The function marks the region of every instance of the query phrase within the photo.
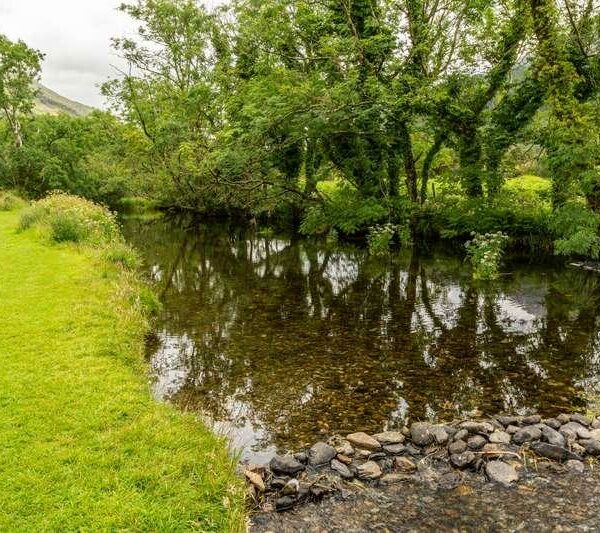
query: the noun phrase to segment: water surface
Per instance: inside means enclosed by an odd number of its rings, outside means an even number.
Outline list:
[[[397,427],[410,420],[443,420],[502,412],[551,414],[584,409],[600,390],[600,279],[597,275],[551,263],[509,261],[499,283],[475,285],[460,253],[407,250],[383,259],[371,257],[360,247],[326,244],[282,234],[267,235],[230,225],[167,220],[143,221],[130,220],[124,225],[128,238],[143,254],[145,265],[164,305],[157,322],[155,339],[149,348],[155,394],[184,408],[208,415],[218,429],[226,432],[247,457],[260,461],[274,452],[299,448],[329,434],[362,430],[370,432]]]

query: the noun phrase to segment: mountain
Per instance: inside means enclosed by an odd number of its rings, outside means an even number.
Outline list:
[[[39,93],[36,100],[35,112],[41,114],[46,113],[56,115],[56,114],[65,113],[72,116],[85,116],[94,111],[94,108],[85,105],[75,101],[66,98],[38,83]]]

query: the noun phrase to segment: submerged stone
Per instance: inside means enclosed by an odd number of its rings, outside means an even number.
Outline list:
[[[514,467],[502,461],[495,460],[487,463],[485,469],[487,475],[490,480],[509,487],[514,482],[518,481],[519,476]]]

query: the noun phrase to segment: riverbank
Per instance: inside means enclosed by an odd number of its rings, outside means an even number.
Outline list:
[[[150,394],[142,358],[146,321],[138,305],[136,277],[82,245],[66,244],[50,245],[34,230],[17,233],[18,212],[0,212],[0,354],[2,369],[0,380],[0,530],[166,530],[239,531],[244,529],[244,505],[241,482],[235,473],[235,465],[224,444],[193,417],[178,412],[170,406],[156,403]]]

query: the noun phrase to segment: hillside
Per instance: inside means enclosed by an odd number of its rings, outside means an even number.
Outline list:
[[[36,100],[36,105],[35,109],[37,113],[41,114],[45,113],[54,114],[64,113],[75,116],[84,116],[89,114],[95,109],[64,97],[40,84],[38,85],[39,93]]]

